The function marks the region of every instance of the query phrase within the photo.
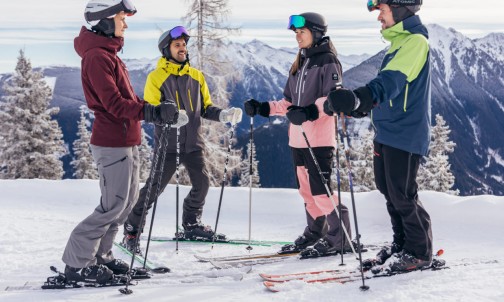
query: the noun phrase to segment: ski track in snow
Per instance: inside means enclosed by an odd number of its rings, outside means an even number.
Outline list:
[[[290,283],[285,291],[274,293],[265,290],[258,273],[285,273],[339,268],[340,257],[329,257],[311,260],[298,260],[294,258],[271,264],[256,266],[239,282],[232,277],[210,278],[196,276],[187,278],[182,275],[212,270],[212,264],[197,261],[193,255],[220,256],[246,254],[245,245],[228,245],[216,244],[212,251],[209,244],[179,242],[179,252],[175,253],[175,242],[151,242],[148,257],[150,261],[171,267],[173,273],[158,275],[131,287],[134,293],[128,296],[120,294],[117,287],[96,289],[90,288],[64,290],[2,291],[7,286],[20,286],[27,281],[43,283],[46,277],[53,275],[49,268],[50,264],[63,269],[61,258],[68,237],[72,229],[97,206],[99,198],[98,182],[91,180],[0,180],[0,220],[3,226],[0,230],[0,254],[4,259],[0,274],[0,301],[219,301],[479,301],[504,301],[504,242],[502,238],[504,205],[504,197],[486,195],[461,197],[432,192],[420,192],[420,198],[432,218],[435,251],[442,248],[446,251],[444,257],[450,269],[409,273],[388,278],[378,278],[365,281],[371,288],[366,292],[359,291],[360,281],[344,284],[333,283],[305,285],[298,281]],[[301,233],[305,225],[304,209],[297,191],[290,189],[253,189],[252,239],[292,241]],[[383,197],[378,191],[355,194],[361,241],[365,244],[377,244],[391,240],[390,224]],[[237,239],[248,239],[248,188],[225,188],[218,231]],[[169,236],[174,233],[175,187],[170,185],[159,199],[152,236]],[[220,188],[211,188],[202,220],[214,227]],[[352,270],[359,264],[352,255],[345,255],[346,270]],[[255,246],[252,253],[267,253],[275,251],[280,247]],[[343,202],[351,208],[349,193],[343,193]],[[115,256],[129,261],[121,251],[114,248]],[[182,186],[180,195],[182,200],[190,188]],[[363,254],[364,258],[374,256],[375,250]],[[142,249],[147,244],[142,240]],[[116,242],[123,236],[118,234]]]

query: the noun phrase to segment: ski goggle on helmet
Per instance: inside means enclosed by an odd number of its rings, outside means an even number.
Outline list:
[[[169,31],[169,35],[171,38],[171,40],[175,40],[180,38],[183,37],[187,43],[190,37],[190,36],[187,30],[182,26],[176,26]]]
[[[422,0],[368,0],[367,5],[367,7],[370,12],[379,9],[380,4],[394,5],[399,6],[409,6],[422,5]]]
[[[100,20],[108,18],[113,16],[122,11],[128,16],[134,15],[137,11],[131,0],[90,0],[87,5],[85,11],[85,18],[87,22]]]
[[[292,15],[289,17],[289,21],[287,29],[292,29],[292,30],[301,28],[306,27],[306,18],[300,15]]]
[[[299,15],[291,15],[289,18],[289,23],[287,29],[294,30],[302,28],[308,28],[312,32],[320,32],[323,36],[327,30],[327,23],[324,17],[318,13],[310,12],[306,12],[308,13],[303,13]]]

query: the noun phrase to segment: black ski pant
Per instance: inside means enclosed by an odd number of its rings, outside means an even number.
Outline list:
[[[418,186],[416,181],[421,155],[411,153],[389,146],[378,143],[374,141],[374,168],[375,182],[378,189],[385,197],[388,212],[391,218],[394,242],[419,259],[428,260],[432,259],[432,236],[430,216],[424,208],[418,196]]]
[[[188,173],[192,186],[190,191],[184,200],[183,206],[182,225],[199,223],[205,202],[205,199],[209,189],[209,179],[208,174],[204,160],[204,151],[201,150],[193,152],[180,154],[180,163],[184,165]],[[157,200],[157,196],[155,196],[160,170],[156,170],[153,179],[148,178],[145,185],[140,191],[139,198],[130,214],[125,224],[124,234],[137,234],[139,227],[149,185],[152,185],[150,197],[147,203],[147,209],[151,208],[155,200]],[[176,153],[167,153],[160,185],[160,194],[162,193],[176,170]],[[163,157],[161,154],[159,160]]]

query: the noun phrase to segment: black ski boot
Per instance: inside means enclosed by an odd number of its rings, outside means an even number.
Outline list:
[[[212,230],[210,226],[206,225],[206,226],[201,223],[196,223],[194,224],[183,224],[184,230],[183,238],[186,240],[207,241],[213,241],[215,236],[215,242],[223,242],[228,241],[224,234],[217,234]],[[176,235],[179,236],[181,235]]]
[[[300,252],[301,259],[321,257],[337,255],[341,252],[341,245],[333,246],[331,242],[327,238],[323,237],[316,242],[313,247],[309,247],[304,250]],[[351,248],[349,246],[345,246],[344,251],[349,250],[351,251]]]
[[[402,250],[401,252],[393,254],[391,257],[391,259],[387,265],[388,267],[384,269],[389,272],[402,272],[415,270],[425,268],[430,266],[432,261],[431,259],[426,260],[417,258],[409,252]]]
[[[373,266],[380,265],[384,264],[392,255],[398,253],[402,251],[402,247],[398,244],[394,242],[393,241],[392,245],[383,247],[382,248],[377,254],[375,258],[367,259],[366,259],[362,261],[362,265],[364,270],[368,270],[372,268]]]
[[[140,242],[135,246],[136,239],[137,235],[135,234],[126,234],[123,239],[120,245],[126,248],[129,252],[133,253],[133,250],[134,252],[136,248],[136,255],[138,255],[142,256],[142,252],[140,248]]]
[[[82,269],[80,268],[74,268],[67,265],[66,264],[64,272],[65,276],[65,283],[70,284],[74,284],[78,282],[84,281],[84,279],[79,272]]]
[[[107,267],[104,265],[93,265],[82,269],[81,273],[81,277],[85,280],[83,281],[93,283],[100,284],[105,284],[113,280],[114,276],[113,272]]]
[[[300,252],[307,248],[308,247],[313,245],[317,242],[319,238],[303,234],[304,235],[301,235],[295,240],[293,244],[287,244],[281,247],[281,252],[280,250],[279,254],[284,254]]]
[[[129,270],[129,265],[124,261],[120,259],[115,259],[105,264],[103,264],[107,267],[115,274],[118,275],[122,275],[126,274]]]

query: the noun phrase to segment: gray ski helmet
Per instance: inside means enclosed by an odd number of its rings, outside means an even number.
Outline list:
[[[95,31],[103,34],[106,36],[114,36],[115,30],[115,24],[113,18],[118,12],[124,11],[129,16],[134,15],[137,11],[131,0],[90,0],[86,6],[84,14],[86,21],[92,26],[91,29]]]
[[[180,38],[184,38],[185,42],[188,43],[190,36],[187,30],[182,26],[177,26],[163,33],[160,37],[158,41],[158,48],[163,56],[168,59],[173,59],[171,55],[169,47],[172,41]]]
[[[395,6],[404,7],[408,10],[413,14],[414,14],[419,11],[422,4],[423,0],[368,0],[367,3],[368,10],[371,11],[378,9],[380,4],[386,4],[390,6]]]

